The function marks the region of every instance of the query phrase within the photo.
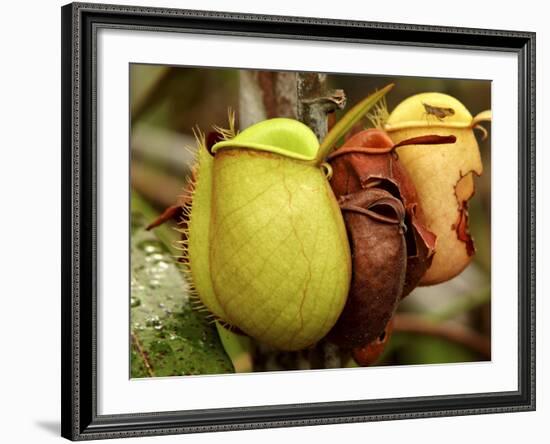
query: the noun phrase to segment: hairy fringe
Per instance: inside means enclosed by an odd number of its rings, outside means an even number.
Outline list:
[[[367,114],[367,117],[373,126],[375,128],[383,130],[386,123],[389,117],[389,113],[387,103],[385,95],[381,100],[376,103],[373,108],[372,111]]]
[[[179,197],[180,202],[182,202],[182,209],[183,215],[177,223],[174,230],[181,234],[180,240],[175,241],[174,248],[181,252],[179,256],[176,256],[176,260],[179,265],[181,270],[188,285],[188,293],[191,306],[195,310],[203,312],[209,312],[208,308],[202,303],[197,290],[194,284],[193,279],[189,265],[189,246],[188,242],[189,234],[189,230],[188,225],[192,215],[192,207],[196,184],[198,177],[198,168],[197,164],[198,154],[201,149],[206,147],[206,138],[204,134],[198,126],[191,128],[196,141],[196,149],[192,150],[189,146],[185,148],[192,153],[195,159],[195,165],[192,170],[192,173],[183,191]]]
[[[230,140],[234,138],[238,133],[235,126],[235,111],[229,107],[228,110],[228,122],[229,128],[223,128],[213,124],[213,129],[221,136],[224,141]]]
[[[194,310],[205,314],[206,321],[210,324],[214,324],[218,322],[227,329],[234,330],[233,326],[210,311],[210,310],[202,301],[193,280],[189,264],[189,224],[192,217],[192,209],[196,185],[199,179],[200,166],[197,161],[198,153],[201,149],[207,149],[205,133],[197,126],[193,128],[193,133],[196,140],[197,149],[193,151],[190,149],[195,157],[195,164],[188,182],[181,195],[183,217],[178,222],[174,229],[181,234],[180,240],[175,242],[174,248],[181,252],[181,253],[176,259],[188,284],[190,304]],[[229,129],[213,126],[213,129],[221,135],[225,141],[234,138],[237,133],[235,127],[235,112],[229,107],[228,112]]]

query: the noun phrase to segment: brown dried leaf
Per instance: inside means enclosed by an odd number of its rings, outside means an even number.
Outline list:
[[[403,233],[405,210],[400,200],[392,196],[388,191],[375,187],[371,187],[340,198],[339,200],[348,232],[352,254],[353,267],[351,285],[346,305],[337,323],[329,334],[329,338],[342,347],[355,347],[367,344],[374,340],[381,334],[396,308],[401,295],[405,277],[406,257],[406,246]]]
[[[330,156],[329,160],[333,169],[331,185],[337,197],[375,186],[386,190],[403,202],[406,214],[405,222],[407,227],[406,237],[407,245],[407,266],[405,282],[402,297],[410,293],[418,284],[423,275],[430,266],[434,251],[435,243],[435,235],[426,228],[424,214],[418,203],[418,198],[415,187],[409,175],[393,151],[394,146],[393,142],[385,132],[375,129],[369,129],[358,133],[348,139],[344,145]],[[434,143],[427,138],[423,143]]]

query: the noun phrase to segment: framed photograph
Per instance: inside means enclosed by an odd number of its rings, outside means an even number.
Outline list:
[[[62,7],[62,436],[78,440],[535,410],[535,33],[523,32],[152,8],[74,3]]]

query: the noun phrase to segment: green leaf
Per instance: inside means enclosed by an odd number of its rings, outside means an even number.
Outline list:
[[[144,228],[151,219],[152,212],[140,198],[134,195],[132,199],[131,274],[131,378],[186,375],[233,373],[233,367],[221,344],[215,325],[206,313],[192,308],[188,285],[175,259],[168,249],[153,232],[147,232]],[[165,231],[165,239],[169,238]]]
[[[317,157],[317,161],[321,162],[330,154],[338,140],[348,132],[369,110],[393,88],[394,84],[389,84],[380,90],[373,93],[354,106],[335,124],[326,136],[320,146]]]

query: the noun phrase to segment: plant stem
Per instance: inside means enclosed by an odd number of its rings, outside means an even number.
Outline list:
[[[318,155],[316,159],[318,163],[322,163],[334,148],[339,139],[343,136],[381,99],[393,88],[394,84],[389,84],[380,90],[373,93],[364,99],[349,110],[346,113],[321,140],[321,144]]]
[[[344,109],[346,102],[346,97],[343,90],[338,90],[328,91],[326,85],[326,74],[312,73],[296,73],[296,80],[297,108],[297,119],[309,126],[316,135],[320,142],[325,138],[328,131],[328,122],[327,115],[338,109]]]
[[[487,359],[491,359],[491,343],[488,338],[461,324],[451,321],[441,323],[437,323],[425,317],[411,314],[396,314],[394,318],[394,332],[400,332],[438,337],[461,345],[472,350]]]
[[[471,311],[490,302],[491,298],[491,292],[490,287],[485,287],[480,290],[469,294],[457,299],[454,303],[439,311],[428,316],[434,321],[444,321],[452,319],[460,315]]]

